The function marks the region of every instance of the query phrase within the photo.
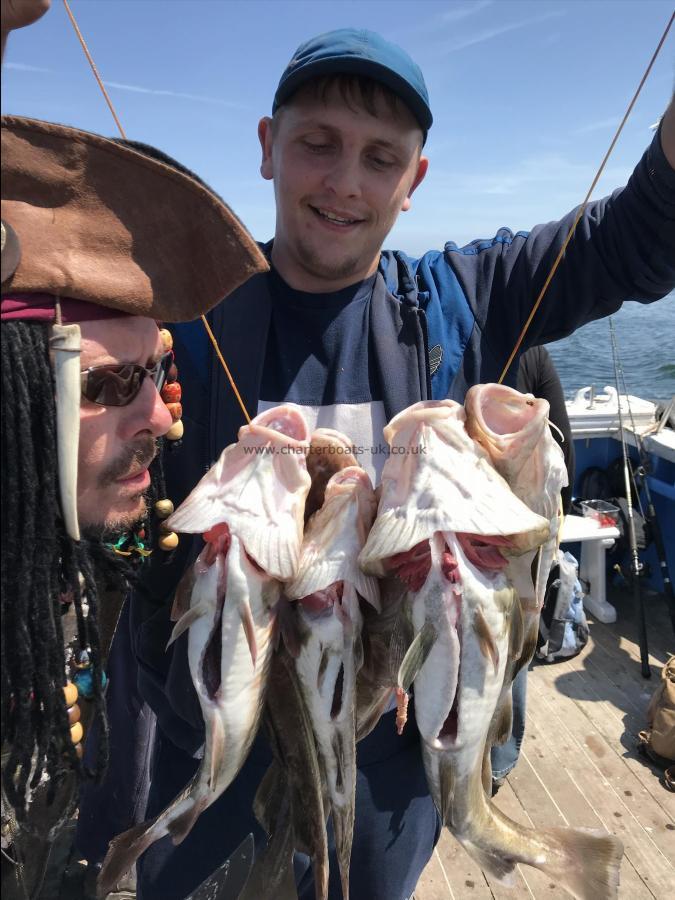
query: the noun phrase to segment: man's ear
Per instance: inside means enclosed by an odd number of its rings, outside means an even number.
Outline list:
[[[272,155],[273,133],[272,119],[269,117],[263,117],[260,121],[258,127],[258,137],[261,145],[262,155],[260,170],[262,177],[266,180],[273,180],[272,163]]]
[[[406,211],[410,209],[411,205],[411,197],[413,193],[423,180],[427,174],[429,163],[429,159],[421,155],[418,165],[417,172],[407,196],[402,205],[402,211]]]

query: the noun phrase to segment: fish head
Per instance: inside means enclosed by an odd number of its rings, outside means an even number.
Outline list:
[[[338,469],[326,484],[321,508],[312,515],[306,524],[296,578],[285,588],[289,598],[300,599],[310,596],[327,598],[325,592],[338,583],[346,582],[354,587],[356,592],[375,607],[379,609],[379,592],[375,579],[363,573],[358,564],[358,556],[365,543],[376,512],[375,494],[368,474],[358,464]]]
[[[312,432],[307,460],[307,469],[311,479],[311,485],[305,505],[305,521],[323,505],[326,486],[333,475],[345,468],[358,465],[353,452],[353,445],[349,438],[337,430],[324,428],[319,428]]]
[[[219,459],[167,521],[168,528],[189,533],[202,533],[211,546],[218,535],[212,529],[226,526],[243,544],[250,559],[269,575],[280,580],[291,578],[297,566],[301,541],[305,501],[310,484],[306,463],[309,446],[309,430],[300,409],[289,403],[265,411],[240,429],[237,442],[225,448]]]
[[[472,386],[467,393],[465,401],[466,415],[466,431],[488,454],[493,463],[502,474],[514,470],[519,471],[531,457],[547,428],[550,407],[548,401],[518,391],[504,385],[490,383]]]

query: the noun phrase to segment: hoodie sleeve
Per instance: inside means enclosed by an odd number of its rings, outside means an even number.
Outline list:
[[[626,299],[649,303],[663,297],[675,288],[675,172],[664,156],[658,132],[634,171],[626,187],[587,205],[527,334],[525,347],[558,340],[588,322],[614,313]],[[529,234],[501,229],[492,241],[477,241],[461,249],[452,243],[445,245],[445,258],[459,280],[483,339],[495,359],[506,361],[552,267],[577,214],[576,208],[561,220],[537,226]]]

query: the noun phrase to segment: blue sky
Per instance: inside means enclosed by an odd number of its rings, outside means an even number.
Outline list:
[[[260,178],[256,128],[259,117],[269,113],[278,78],[297,45],[315,33],[349,25],[374,29],[405,47],[425,72],[435,119],[426,149],[431,162],[428,177],[415,196],[411,210],[401,216],[386,245],[417,254],[453,239],[459,243],[492,235],[498,227],[526,228],[562,215],[582,200],[672,11],[671,0],[550,0],[464,0],[460,2],[316,0],[312,2],[205,0],[72,0],[71,4],[128,136],[156,145],[193,169],[221,193],[258,239],[267,240],[275,230],[272,186]],[[59,0],[53,0],[53,10],[38,24],[10,36],[2,82],[2,112],[44,118],[112,135],[115,127]],[[666,106],[674,86],[675,33],[670,34],[596,192],[597,197],[624,183],[652,135],[649,129]]]

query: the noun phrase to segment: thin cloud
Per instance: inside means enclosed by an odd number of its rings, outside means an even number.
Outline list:
[[[47,68],[16,62],[8,62],[3,65],[6,69],[29,72],[42,73],[50,73],[54,71]]]
[[[574,130],[572,133],[578,135],[588,134],[593,132],[602,131],[617,127],[620,121],[620,116],[613,116],[589,123]]]
[[[493,5],[494,0],[476,0],[469,5],[460,7],[456,7],[445,12],[440,17],[440,21],[446,23],[450,22],[455,23],[479,12]]]
[[[504,25],[478,32],[456,40],[447,45],[444,49],[448,52],[452,52],[489,41],[506,33],[518,30],[548,21],[562,17],[566,14],[563,10],[551,11],[522,21]]]
[[[134,85],[112,81],[103,81],[106,86],[114,89],[155,96],[161,96],[213,104],[231,108],[243,109],[247,107],[242,104],[220,98],[162,89],[152,89],[138,85]]]

